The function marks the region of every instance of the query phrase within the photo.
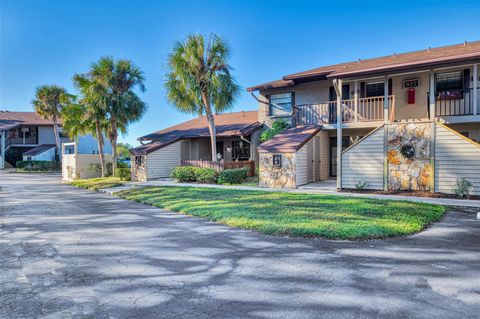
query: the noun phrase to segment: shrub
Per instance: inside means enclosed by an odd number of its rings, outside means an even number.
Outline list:
[[[195,167],[194,172],[195,177],[195,181],[201,183],[216,183],[218,176],[218,174],[216,170],[211,168],[203,168]]]
[[[191,182],[195,181],[195,167],[191,166],[179,166],[172,169],[171,173],[171,177],[179,181],[180,182]]]
[[[125,168],[121,167],[123,168],[117,168],[116,171],[116,177],[119,177],[121,180],[130,181],[131,177],[130,170],[130,168]]]
[[[460,198],[469,198],[471,189],[473,188],[473,183],[467,179],[465,178],[461,178],[456,180],[456,186],[457,184],[455,191],[456,195]]]
[[[369,184],[367,179],[365,178],[361,178],[356,181],[355,188],[358,190],[362,190],[368,187]]]
[[[219,174],[218,181],[219,184],[239,184],[243,182],[247,177],[247,168],[240,168],[236,169],[228,169],[223,171]]]
[[[16,167],[18,171],[56,171],[60,170],[60,163],[55,161],[17,161],[16,163]]]
[[[289,127],[289,124],[284,120],[278,120],[273,123],[271,128],[266,130],[261,134],[260,139],[262,143],[272,138],[276,135],[282,132]]]
[[[117,161],[117,168],[129,168],[129,166],[127,162],[123,161]]]

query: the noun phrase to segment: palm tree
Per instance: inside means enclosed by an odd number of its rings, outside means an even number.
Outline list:
[[[62,108],[66,105],[70,103],[72,96],[68,94],[65,88],[54,85],[44,85],[36,88],[35,98],[32,102],[34,109],[37,114],[45,119],[51,119],[53,122],[55,143],[57,151],[60,149],[60,141],[58,127],[58,122],[61,116]]]
[[[104,133],[106,130],[107,124],[106,105],[104,97],[105,96],[104,87],[98,83],[97,84],[90,74],[76,74],[73,79],[75,87],[80,91],[81,97],[78,101],[74,100],[62,110],[62,114],[64,121],[64,128],[72,139],[79,135],[92,134],[97,139],[101,170],[101,177],[105,177],[106,169],[106,164],[104,152]]]
[[[138,120],[144,115],[147,110],[147,105],[140,99],[136,93],[137,88],[141,92],[145,92],[145,87],[144,83],[145,79],[142,70],[136,66],[129,60],[119,59],[117,60],[111,57],[104,57],[92,65],[91,72],[92,77],[104,87],[106,106],[110,122],[108,130],[108,135],[112,145],[113,153],[113,175],[115,176],[117,157],[117,143],[119,132],[126,135],[128,125]]]
[[[211,141],[212,161],[217,161],[216,140],[216,131],[214,119],[214,113],[220,113],[230,109],[239,93],[239,87],[230,72],[231,68],[228,64],[230,49],[227,43],[218,35],[212,34],[206,45],[203,35],[196,34],[187,36],[185,40],[176,44],[168,59],[168,71],[165,84],[169,101],[179,110],[183,112],[202,115],[206,113]]]

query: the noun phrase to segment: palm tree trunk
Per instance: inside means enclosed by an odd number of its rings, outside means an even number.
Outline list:
[[[56,160],[59,155],[60,146],[60,142],[58,128],[58,121],[56,116],[53,116],[52,120],[53,120],[54,135],[56,148],[55,159]]]
[[[103,133],[99,121],[96,121],[95,124],[98,146],[100,160],[101,170],[101,178],[105,177],[105,172],[106,168],[105,163],[104,148],[104,144]]]
[[[204,104],[206,116],[207,116],[207,120],[211,139],[211,152],[212,160],[213,162],[217,162],[217,158],[216,139],[216,127],[214,121],[214,116],[212,112],[209,99],[208,99],[206,94],[202,94],[202,99]]]
[[[112,146],[112,153],[113,158],[112,169],[112,176],[114,177],[116,176],[117,158],[117,142],[118,136],[116,118],[112,116],[111,123],[111,129],[110,138]]]

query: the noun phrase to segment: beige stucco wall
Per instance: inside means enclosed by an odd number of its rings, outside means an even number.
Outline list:
[[[428,118],[428,105],[427,96],[429,89],[429,73],[427,72],[422,73],[403,75],[392,77],[392,94],[395,95],[395,120],[408,119],[415,119],[419,120]],[[419,79],[419,86],[414,88],[415,90],[415,104],[408,104],[408,88],[403,88],[403,81],[409,79]]]
[[[419,72],[401,75],[395,75],[391,77],[392,81],[392,91],[389,95],[395,95],[395,120],[408,119],[427,119],[428,115],[428,102],[427,97],[429,90],[429,71]],[[318,81],[303,83],[291,87],[262,90],[258,93],[259,98],[263,103],[259,103],[259,120],[266,120],[266,124],[269,125],[273,122],[268,116],[268,95],[282,93],[295,92],[295,105],[322,103],[328,101],[329,97],[329,88],[332,84],[332,79]],[[403,81],[409,79],[419,79],[419,86],[415,88],[415,104],[408,104],[407,95],[408,89],[403,87]],[[367,79],[357,78],[359,90],[360,88],[360,82],[373,82],[382,81],[381,77]],[[344,84],[350,84],[350,98],[353,98],[354,92],[354,79],[345,79]],[[456,68],[450,68],[438,71],[435,73],[452,72],[466,69],[468,67],[458,67]],[[470,87],[472,87],[472,80],[473,68],[469,66],[471,77]],[[480,95],[477,97],[480,102]]]

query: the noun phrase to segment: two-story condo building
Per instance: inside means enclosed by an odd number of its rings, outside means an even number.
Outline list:
[[[53,122],[49,119],[45,119],[39,116],[34,112],[26,112],[0,111],[0,169],[15,166],[16,162],[20,160],[41,160],[52,161],[56,159],[60,159],[58,150],[56,152]],[[77,151],[81,154],[94,154],[98,153],[97,141],[93,136],[89,135],[75,137]],[[59,126],[60,144],[72,142],[62,131],[60,121]],[[104,149],[105,153],[111,153],[111,144],[106,140]]]
[[[270,187],[294,187],[333,178],[337,180],[337,188],[354,188],[363,186],[372,189],[395,190],[425,190],[436,192],[453,193],[458,179],[467,177],[474,185],[474,193],[480,194],[480,108],[479,82],[480,41],[423,50],[327,66],[283,76],[281,79],[247,88],[259,102],[259,120],[268,126],[276,120],[287,120],[292,127],[259,146],[260,160],[260,185]]]

